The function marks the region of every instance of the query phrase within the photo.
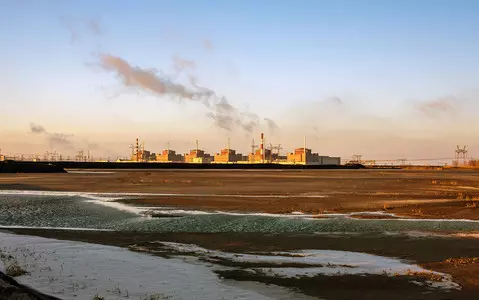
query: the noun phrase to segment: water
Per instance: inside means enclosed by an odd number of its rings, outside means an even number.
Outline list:
[[[354,219],[339,215],[333,218],[321,219],[314,219],[306,215],[235,214],[224,212],[202,213],[198,211],[176,210],[126,205],[120,202],[121,197],[82,194],[78,193],[36,193],[26,194],[9,192],[8,194],[0,194],[0,226],[6,227],[13,226],[59,228],[77,228],[128,231],[169,232],[249,232],[282,233],[353,232],[391,232],[414,231],[445,232],[468,232],[479,231],[479,222],[466,220],[413,220],[391,219],[377,220]],[[147,216],[149,214],[158,214],[158,211],[165,216],[159,218]],[[167,212],[171,212],[176,216],[170,217]]]

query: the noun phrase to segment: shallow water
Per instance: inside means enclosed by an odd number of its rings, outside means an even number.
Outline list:
[[[353,219],[343,215],[334,215],[329,218],[321,219],[313,219],[308,215],[295,214],[285,215],[233,213],[227,212],[209,212],[180,210],[168,208],[126,205],[120,201],[133,195],[110,194],[64,193],[44,192],[0,191],[0,226],[5,227],[13,226],[34,227],[100,229],[126,231],[181,232],[229,232],[302,233],[327,232],[382,232],[417,231],[440,232],[470,232],[479,231],[479,222],[467,220],[422,220],[400,219]],[[162,217],[150,217],[156,215]]]

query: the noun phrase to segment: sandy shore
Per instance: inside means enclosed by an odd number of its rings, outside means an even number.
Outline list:
[[[382,210],[405,216],[422,218],[479,219],[479,171],[467,170],[256,170],[162,170],[141,171],[123,170],[92,172],[83,170],[79,173],[63,174],[26,175],[6,174],[0,175],[0,189],[102,192],[132,192],[186,194],[195,196],[150,196],[138,197],[133,200],[138,204],[172,206],[192,209],[279,213],[287,213],[298,211],[308,213],[370,211]],[[243,197],[246,195],[260,195],[263,197]]]

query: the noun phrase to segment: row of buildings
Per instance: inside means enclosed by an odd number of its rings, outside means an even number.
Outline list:
[[[247,156],[236,152],[236,150],[230,149],[229,145],[218,153],[211,155],[200,149],[196,140],[196,148],[182,155],[171,149],[166,149],[157,154],[151,152],[144,149],[144,144],[140,145],[137,138],[135,146],[131,145],[132,152],[130,161],[139,162],[180,163],[178,162],[187,163],[266,163],[297,164],[334,165],[340,165],[340,157],[323,156],[313,152],[306,147],[306,141],[304,147],[295,149],[293,153],[289,153],[285,156],[280,155],[280,147],[276,147],[264,148],[264,134],[261,132],[261,141],[258,149],[254,149],[254,141],[252,151]]]

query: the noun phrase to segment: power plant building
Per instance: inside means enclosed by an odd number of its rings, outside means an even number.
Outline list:
[[[205,153],[205,151],[197,149],[192,149],[194,150],[190,150],[190,152],[184,155],[184,161],[187,163],[210,163],[213,161],[213,157],[209,154]]]
[[[288,153],[287,158],[287,163],[294,164],[320,165],[340,165],[340,157],[321,156],[317,153],[312,153],[311,149],[305,148],[296,148],[293,153]]]
[[[220,153],[216,153],[214,156],[214,162],[217,163],[226,163],[242,161],[243,157],[243,155],[241,154],[237,154],[235,150],[229,149],[222,149]]]
[[[183,162],[184,160],[183,156],[180,154],[176,154],[176,152],[172,150],[166,149],[167,150],[163,150],[161,154],[157,154],[156,157],[156,161],[161,162]]]
[[[248,156],[248,161],[252,163],[266,163],[268,159],[270,159],[272,150],[268,149],[258,149],[254,152],[256,153],[250,153]]]

